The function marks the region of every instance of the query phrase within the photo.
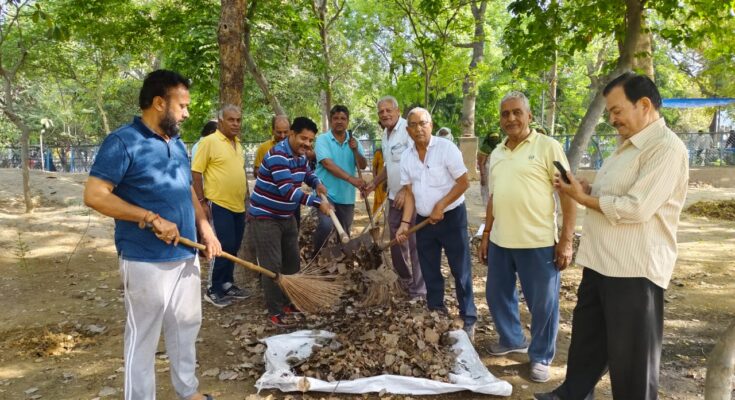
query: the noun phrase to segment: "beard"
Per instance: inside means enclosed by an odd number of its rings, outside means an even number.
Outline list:
[[[180,130],[177,122],[173,114],[173,113],[167,108],[163,118],[159,123],[159,127],[168,137],[172,137],[178,135]]]

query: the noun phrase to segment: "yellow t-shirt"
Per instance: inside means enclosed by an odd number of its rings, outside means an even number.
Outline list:
[[[254,171],[258,172],[257,171],[261,164],[267,152],[274,146],[278,143],[275,139],[270,139],[260,144],[256,150],[254,164]]]
[[[201,140],[192,163],[192,171],[203,174],[204,183],[204,194],[206,198],[220,206],[234,212],[240,213],[245,211],[245,199],[247,187],[244,165],[244,154],[238,137],[236,137],[234,147],[229,139],[218,130],[213,134],[208,136]]]
[[[561,146],[556,140],[532,130],[530,135],[512,150],[506,146],[507,138],[496,147],[491,154],[489,166],[489,190],[492,195],[494,221],[489,240],[501,247],[517,249],[522,248],[535,248],[553,246],[557,241],[556,200],[552,183],[556,170],[552,161],[559,161],[569,170],[568,162]]]

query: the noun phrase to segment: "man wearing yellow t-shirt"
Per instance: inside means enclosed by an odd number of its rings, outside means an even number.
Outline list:
[[[271,120],[271,124],[272,138],[260,144],[256,151],[253,169],[253,175],[255,179],[257,179],[258,171],[265,155],[269,150],[279,142],[285,139],[289,132],[290,128],[290,122],[287,116],[283,115],[274,115]]]
[[[563,213],[563,226],[560,238],[557,233],[556,199],[553,184],[555,173],[554,161],[558,161],[569,168],[562,146],[556,141],[529,128],[532,117],[528,100],[522,92],[511,92],[502,99],[500,107],[500,126],[508,136],[491,152],[488,185],[490,196],[487,206],[486,223],[482,238],[479,256],[488,266],[486,297],[500,341],[490,345],[490,354],[501,355],[513,352],[528,353],[530,361],[530,379],[537,382],[545,382],[550,378],[549,368],[554,356],[559,314],[560,271],[566,268],[571,261],[576,209],[575,202],[565,195],[559,196]],[[529,343],[524,334],[519,315],[516,275],[519,279],[531,317],[531,339]]]
[[[231,254],[236,254],[242,241],[245,225],[245,200],[247,193],[247,182],[244,167],[244,156],[240,140],[241,113],[238,107],[226,104],[218,114],[218,130],[201,141],[192,163],[192,176],[194,189],[205,213],[209,215],[223,250]],[[225,307],[231,304],[231,299],[241,299],[249,297],[248,293],[234,285],[233,269],[234,265],[232,261],[217,256],[210,265],[210,285],[204,297],[209,302],[219,308]],[[206,179],[206,185],[202,184]]]

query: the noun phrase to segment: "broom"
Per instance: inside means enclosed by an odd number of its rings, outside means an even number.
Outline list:
[[[260,266],[238,258],[226,252],[222,252],[221,257],[268,277],[275,281],[284,293],[297,308],[303,311],[314,313],[324,312],[338,303],[344,290],[343,286],[334,281],[335,275],[317,275],[327,270],[320,267],[312,267],[295,274],[289,275],[275,273]],[[179,243],[201,250],[205,250],[206,246],[183,237],[179,237]]]

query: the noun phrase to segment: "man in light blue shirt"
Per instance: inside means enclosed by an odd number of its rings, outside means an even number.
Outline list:
[[[347,129],[349,125],[349,109],[342,105],[335,105],[330,111],[330,130],[317,137],[315,148],[317,164],[316,175],[327,188],[329,201],[333,204],[335,213],[341,225],[348,234],[354,217],[355,188],[363,190],[366,183],[361,179],[354,176],[357,168],[364,169],[367,164],[361,144]],[[323,246],[333,228],[332,222],[329,216],[320,214],[317,228],[314,234],[315,253]]]

